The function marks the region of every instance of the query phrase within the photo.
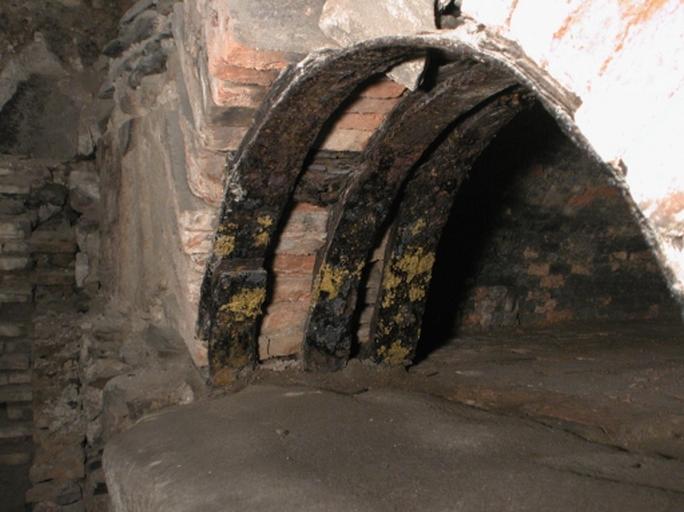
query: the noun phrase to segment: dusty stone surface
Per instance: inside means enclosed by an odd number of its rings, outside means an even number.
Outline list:
[[[366,389],[389,388],[413,392],[420,391],[486,410],[532,419],[547,425],[563,428],[591,441],[619,447],[632,451],[681,460],[684,456],[684,424],[681,412],[683,361],[681,342],[681,322],[668,323],[660,321],[567,325],[562,328],[501,330],[460,336],[446,341],[432,338],[430,347],[423,345],[418,364],[408,369],[372,365],[357,359],[351,361],[342,372],[318,374],[303,371],[295,362],[275,361],[254,374],[248,382],[284,385],[309,385],[344,393],[356,393]]]
[[[615,449],[584,442],[564,432],[553,431],[525,421],[497,416],[420,395],[375,390],[351,397],[310,388],[254,386],[234,395],[151,416],[107,445],[104,464],[115,512],[217,510],[350,510],[365,511],[404,510],[503,510],[516,511],[545,509],[614,511],[673,510],[684,505],[680,462],[627,454]]]
[[[230,29],[236,41],[247,47],[263,50],[270,50],[303,54],[308,53],[311,49],[335,46],[334,42],[327,38],[319,28],[318,23],[325,0],[268,0],[264,1],[240,0],[214,1],[209,4],[215,9],[219,23],[226,23],[231,25]]]

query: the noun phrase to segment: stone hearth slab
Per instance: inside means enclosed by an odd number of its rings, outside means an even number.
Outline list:
[[[104,464],[108,486],[117,512],[310,511],[524,511],[537,510],[572,511],[659,511],[684,509],[684,465],[679,461],[650,458],[583,441],[576,436],[516,418],[499,416],[420,395],[378,390],[352,396],[307,388],[253,386],[235,394],[174,409],[147,418],[106,445]]]

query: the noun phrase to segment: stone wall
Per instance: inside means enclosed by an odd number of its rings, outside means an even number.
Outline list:
[[[427,337],[449,326],[458,330],[548,326],[565,322],[649,320],[678,318],[678,307],[670,293],[654,256],[630,212],[628,204],[608,174],[569,141],[545,112],[537,108],[519,117],[500,133],[473,169],[470,179],[459,194],[440,248],[425,326]]]
[[[26,475],[17,491],[16,507],[23,507],[22,496],[33,510],[101,512],[108,510],[108,498],[100,465],[102,449],[106,440],[150,411],[166,406],[190,401],[204,392],[203,380],[190,361],[182,341],[155,331],[146,332],[151,319],[135,315],[118,315],[111,305],[103,306],[96,298],[99,291],[99,178],[93,160],[63,162],[4,155],[0,159],[0,350],[0,466],[12,466],[13,473]],[[3,497],[3,503],[15,505],[14,497]]]
[[[97,263],[99,258],[97,213],[98,185],[97,175],[92,161],[62,163],[52,160],[40,160],[4,155],[0,160],[0,236],[2,344],[0,393],[5,416],[2,420],[3,439],[29,437],[33,440],[33,457],[17,458],[18,454],[10,451],[16,461],[31,462],[30,481],[32,485],[26,496],[29,503],[56,502],[65,505],[81,499],[77,480],[83,476],[82,437],[78,430],[81,423],[78,396],[78,327],[57,313],[65,308],[75,315],[85,306],[85,290],[95,294],[98,288]]]

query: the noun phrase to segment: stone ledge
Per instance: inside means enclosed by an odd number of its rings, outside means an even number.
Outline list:
[[[233,395],[156,414],[145,419],[105,446],[104,469],[115,512],[331,511],[464,510],[474,512],[497,510],[611,511],[672,510],[682,506],[681,463],[634,455],[580,440],[574,436],[519,419],[495,415],[424,396],[379,390],[350,396],[308,388],[253,386]],[[629,466],[642,468],[631,472],[626,470]]]

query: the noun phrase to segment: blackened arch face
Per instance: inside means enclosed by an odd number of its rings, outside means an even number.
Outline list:
[[[355,306],[358,278],[364,266],[373,239],[416,163],[448,127],[463,137],[449,143],[458,146],[462,139],[470,149],[463,149],[464,167],[506,118],[528,101],[529,91],[518,84],[514,71],[506,63],[454,42],[447,44],[420,38],[379,40],[340,51],[327,51],[313,55],[286,71],[273,86],[231,165],[212,253],[203,282],[198,328],[200,336],[208,341],[210,370],[216,384],[231,380],[235,372],[256,364],[258,327],[266,294],[268,271],[264,265],[305,159],[325,123],[345,99],[368,78],[403,61],[439,48],[451,62],[440,69],[433,86],[407,95],[374,136],[364,154],[357,178],[334,211],[332,226],[319,264],[303,347],[305,361],[309,369],[337,369],[349,358],[351,312]],[[393,330],[387,327],[389,318],[398,314],[392,307],[422,295],[418,288],[429,282],[430,258],[427,244],[416,268],[404,272],[408,280],[400,291],[391,292],[385,282],[383,301],[389,305],[376,313],[376,331],[388,332],[377,338],[373,357],[396,365],[411,361],[419,328],[404,339],[393,339]],[[408,245],[394,248],[389,260],[400,270]],[[442,184],[428,183],[436,190],[445,190],[446,197],[459,180],[453,177]],[[422,207],[419,201],[404,210],[406,220]],[[417,319],[423,307],[417,304],[411,315]],[[416,178],[419,188],[427,183]],[[539,79],[540,89],[547,85]]]

